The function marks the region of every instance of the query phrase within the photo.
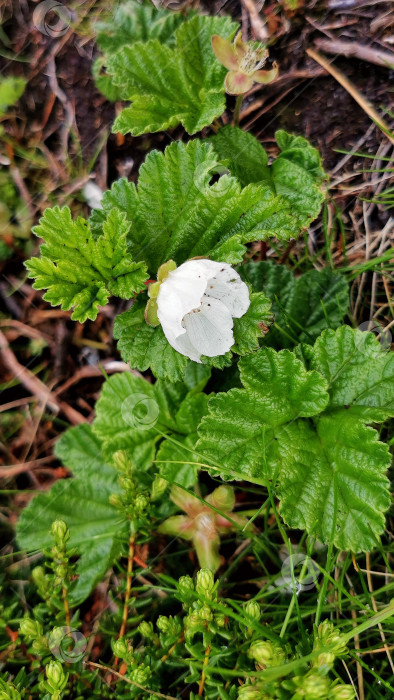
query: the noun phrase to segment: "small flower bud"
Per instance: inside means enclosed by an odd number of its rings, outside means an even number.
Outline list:
[[[183,576],[179,578],[178,586],[179,590],[182,595],[187,596],[194,592],[194,584],[192,578],[189,576]]]
[[[214,587],[214,576],[211,570],[206,568],[198,570],[196,581],[196,592],[201,595],[209,596],[212,592]]]
[[[167,489],[168,483],[166,480],[159,476],[157,476],[154,480],[152,484],[151,493],[151,501],[155,501],[159,499]]]
[[[70,534],[67,525],[63,520],[57,519],[52,524],[51,529],[51,533],[55,540],[60,543],[65,543],[69,540]]]
[[[225,615],[221,613],[217,613],[216,615],[215,613],[215,621],[218,627],[225,627],[226,623],[226,619]]]
[[[143,621],[139,624],[138,630],[142,636],[148,639],[152,639],[154,635],[153,625],[151,622]]]
[[[42,625],[37,621],[27,617],[20,622],[20,633],[24,636],[34,639],[42,636],[43,632]]]
[[[141,513],[146,510],[149,504],[149,498],[144,494],[137,494],[137,495],[134,502],[134,506],[135,510],[137,513]]]
[[[160,631],[164,633],[168,633],[170,631],[171,625],[170,619],[164,616],[159,616],[156,623],[157,627]]]
[[[306,700],[313,700],[322,699],[326,700],[328,693],[330,682],[328,678],[313,671],[304,676],[292,678],[298,688],[302,693]]]
[[[250,647],[247,655],[252,658],[260,665],[266,668],[268,667],[281,665],[286,659],[286,654],[280,645],[271,643],[273,642],[258,640],[260,641],[253,642]]]
[[[134,669],[131,675],[131,679],[136,683],[141,685],[145,685],[149,678],[151,674],[149,667],[145,666],[142,663],[138,668]]]
[[[330,700],[354,700],[355,694],[353,687],[349,685],[336,685],[335,687],[331,688],[330,695],[329,694]]]
[[[206,605],[205,605],[200,608],[199,613],[198,613],[201,620],[207,621],[211,621],[213,618],[213,614],[210,608]]]
[[[127,642],[124,638],[120,638],[118,639],[113,641],[112,644],[112,648],[114,653],[116,657],[124,659],[123,658],[127,657],[129,650]]]
[[[53,691],[59,691],[63,690],[66,685],[68,676],[69,675],[64,673],[62,665],[59,661],[54,660],[49,662],[45,669],[48,683]]]
[[[258,602],[254,600],[250,600],[246,602],[245,607],[245,612],[248,617],[252,619],[257,621],[260,620],[261,614],[261,608]]]
[[[264,700],[271,696],[266,695],[261,686],[257,685],[244,685],[239,688],[238,693],[237,700]]]

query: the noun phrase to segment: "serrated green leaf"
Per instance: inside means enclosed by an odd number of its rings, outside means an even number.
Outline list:
[[[198,468],[198,455],[192,451],[198,439],[197,430],[198,425],[207,411],[208,396],[204,394],[189,394],[182,403],[175,417],[177,428],[176,440],[172,439],[165,439],[160,445],[157,456],[159,471],[160,475],[171,483],[176,483],[187,488],[193,487],[197,480]],[[169,460],[163,463],[162,460]]]
[[[274,160],[272,166],[272,178],[276,193],[288,199],[297,215],[301,226],[307,227],[319,214],[324,197],[324,192],[322,188],[322,182],[326,176],[321,165],[321,158],[318,150],[312,147],[307,140],[299,136],[294,136],[281,130],[276,132],[275,137],[282,152]]]
[[[132,222],[138,203],[138,199],[134,183],[130,182],[125,178],[120,178],[114,182],[109,190],[103,193],[101,204],[102,209],[96,209],[92,211],[89,220],[90,228],[95,239],[103,233],[103,225],[110,211],[114,208],[119,209],[125,216],[128,223]]]
[[[311,344],[326,327],[336,328],[341,324],[349,306],[349,290],[345,279],[328,268],[320,271],[311,270],[296,278],[287,267],[269,261],[249,262],[241,268],[242,277],[250,283],[255,291],[263,291],[272,301],[272,310],[276,321],[265,338],[265,344],[278,348],[291,347],[300,342]]]
[[[280,512],[289,526],[304,528],[324,542],[355,551],[368,550],[374,547],[384,525],[384,513],[389,504],[388,483],[385,474],[390,462],[387,446],[379,442],[377,432],[364,423],[381,420],[394,414],[393,390],[394,372],[394,355],[382,352],[382,347],[374,336],[344,326],[335,331],[325,330],[313,346],[298,346],[296,354],[285,350],[278,353],[266,348],[240,361],[241,377],[244,389],[233,389],[210,400],[208,413],[199,426],[200,439],[196,448],[201,456],[200,460],[222,468],[224,477],[254,480],[273,480],[280,503]]]
[[[119,315],[115,320],[113,333],[118,342],[118,347],[123,359],[132,367],[144,372],[150,367],[157,378],[166,379],[173,382],[183,380],[185,369],[191,364],[195,364],[172,348],[164,336],[161,326],[154,328],[147,325],[144,318],[145,302],[136,301],[130,310]]]
[[[105,55],[96,59],[92,69],[96,84],[100,91],[111,101],[117,101],[121,99],[122,89],[113,83],[112,78],[102,71],[106,64],[108,56],[116,52],[123,47],[139,41],[146,42],[150,39],[158,39],[161,43],[171,45],[175,43],[174,32],[181,23],[192,16],[193,12],[183,13],[170,11],[141,3],[135,0],[130,0],[115,9],[112,16],[106,22],[98,22],[95,26],[97,33],[97,43]]]
[[[316,432],[305,422],[298,421],[288,425],[279,449],[281,468],[277,494],[281,501],[280,512],[290,527],[301,528],[313,533],[323,542],[332,542],[339,548],[353,551],[370,550],[374,548],[384,527],[385,519],[384,514],[390,505],[389,482],[385,474],[391,462],[387,446],[380,442],[376,432],[342,409],[337,415],[324,415],[316,421]]]
[[[343,326],[335,331],[329,330],[325,331],[314,345],[310,366],[326,378],[330,387],[330,399],[328,410],[334,411],[345,406],[349,414],[357,416],[366,422],[374,421],[379,422],[394,415],[394,354],[371,333],[354,330],[347,326]]]
[[[108,58],[107,65],[108,72],[114,83],[120,87],[124,98],[131,101],[131,105],[124,110],[115,121],[114,130],[135,135],[167,129],[182,123],[188,133],[193,134],[200,130],[222,114],[225,108],[224,78],[226,73],[225,68],[218,63],[212,51],[211,38],[213,34],[219,34],[228,39],[236,32],[237,25],[228,18],[197,15],[179,26],[175,32],[175,47],[171,48],[157,39],[151,39],[145,43],[141,41],[125,46]]]
[[[163,43],[173,45],[175,41],[174,32],[179,25],[190,15],[158,8],[150,4],[142,4],[135,0],[130,0],[116,7],[111,17],[107,20],[96,23],[95,28],[97,35],[97,42],[102,51],[111,54],[117,52],[120,47],[140,41],[145,42],[153,38],[159,39]]]
[[[267,446],[275,443],[276,435],[275,430],[284,424],[299,417],[316,415],[324,409],[328,401],[327,386],[325,380],[316,372],[307,372],[300,361],[295,358],[293,354],[286,350],[276,353],[272,349],[265,348],[240,361],[241,379],[245,389],[232,389],[225,394],[218,394],[209,401],[209,414],[202,422],[199,429],[201,439],[197,447],[200,452],[223,466],[231,474],[242,475],[242,478],[271,478],[274,470],[272,458],[267,466],[264,463]]]
[[[234,318],[234,337],[235,343],[232,350],[241,356],[252,352],[259,348],[259,340],[267,331],[273,319],[271,312],[271,302],[263,292],[250,294],[250,306],[246,313],[240,318]]]
[[[119,492],[116,470],[105,462],[101,452],[101,443],[92,432],[91,426],[84,424],[71,429],[63,435],[56,447],[57,455],[64,459],[66,465],[74,471],[76,477],[57,481],[49,491],[39,493],[22,512],[17,525],[17,539],[20,547],[27,551],[41,550],[52,545],[53,541],[50,531],[52,522],[59,518],[63,519],[70,529],[70,547],[76,547],[80,556],[77,567],[78,579],[69,590],[69,600],[72,605],[78,605],[87,597],[96,584],[100,581],[119,555],[127,525],[109,501],[111,495]]]
[[[291,135],[280,129],[275,135],[281,152],[269,167],[266,151],[252,134],[243,132],[240,128],[227,125],[210,139],[218,155],[244,187],[250,183],[267,183],[274,193],[283,197],[291,208],[293,217],[296,215],[299,227],[307,227],[319,213],[324,197],[322,186],[325,174],[321,166],[321,158],[319,153],[305,138]]]
[[[35,234],[44,239],[44,244],[40,247],[41,257],[29,259],[26,264],[30,277],[35,278],[34,289],[49,289],[43,297],[53,305],[59,305],[66,310],[74,307],[72,318],[81,322],[89,318],[94,320],[98,312],[98,307],[106,304],[111,293],[127,299],[145,288],[144,283],[147,278],[146,267],[143,262],[134,262],[127,250],[127,236],[130,226],[124,213],[115,207],[108,212],[102,227],[102,234],[94,239],[88,222],[81,217],[73,221],[68,207],[46,209],[39,225],[33,229]]]
[[[264,148],[252,134],[232,125],[227,125],[222,128],[217,133],[209,139],[219,157],[227,166],[233,175],[235,175],[243,186],[253,183],[269,180],[268,156]]]
[[[284,239],[297,235],[298,231],[286,201],[273,195],[268,185],[250,185],[243,189],[235,178],[224,175],[214,184],[209,183],[220,163],[211,146],[196,139],[185,145],[181,142],[174,142],[162,153],[152,151],[140,169],[137,191],[138,202],[128,237],[135,260],[146,260],[151,274],[156,274],[158,267],[169,259],[173,259],[178,265],[194,256],[209,256],[213,251],[213,257],[218,260],[218,251],[222,250],[228,263],[239,262],[242,243],[274,236]]]

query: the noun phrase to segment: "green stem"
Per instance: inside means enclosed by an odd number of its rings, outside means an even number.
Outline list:
[[[243,100],[243,94],[241,94],[237,96],[236,101],[233,118],[233,123],[234,127],[239,125],[240,112]]]

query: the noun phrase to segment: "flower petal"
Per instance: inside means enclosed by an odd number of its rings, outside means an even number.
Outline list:
[[[233,326],[233,322],[231,314],[225,305],[220,301],[214,298],[208,299],[203,298],[200,308],[194,310],[185,316],[184,323],[188,337],[193,347],[200,352],[200,354],[212,357],[225,354],[231,348],[234,343],[234,339],[232,330]]]
[[[231,71],[226,75],[225,82],[225,89],[228,94],[232,94],[236,95],[245,93],[252,87],[253,83],[253,78],[240,71]]]
[[[233,317],[239,318],[244,315],[249,307],[250,303],[249,291],[247,286],[241,279],[238,273],[228,264],[219,264],[219,268],[213,277],[208,280],[208,284],[204,296],[206,298],[214,298],[220,300],[227,308]]]
[[[223,38],[218,35],[212,35],[212,48],[216,57],[220,63],[230,70],[237,70],[238,66],[238,61],[233,44],[229,41]]]
[[[253,75],[253,80],[258,83],[263,84],[267,84],[273,81],[277,77],[279,68],[277,64],[275,64],[271,70],[260,70],[256,71]]]
[[[175,338],[185,332],[182,324],[182,320],[185,315],[194,309],[200,306],[201,300],[207,285],[207,280],[210,273],[205,270],[205,268],[196,264],[202,261],[188,261],[175,270],[170,272],[168,276],[161,284],[159,293],[157,299],[158,309],[157,314],[167,338],[167,331],[175,337]]]

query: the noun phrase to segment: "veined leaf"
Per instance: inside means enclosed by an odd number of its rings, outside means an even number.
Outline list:
[[[192,16],[192,11],[186,14],[155,7],[153,5],[141,4],[136,0],[130,0],[115,8],[112,16],[106,21],[96,23],[95,28],[97,35],[97,42],[104,54],[93,63],[93,73],[97,87],[111,101],[121,100],[121,88],[114,84],[111,77],[102,70],[105,66],[109,55],[115,53],[125,46],[134,44],[136,42],[146,42],[150,39],[158,39],[161,43],[171,45],[175,43],[174,32],[181,23]]]
[[[226,38],[232,37],[238,26],[226,17],[213,17],[198,15],[178,26],[175,32],[175,47],[171,48],[157,39],[151,39],[145,43],[141,41],[125,46],[108,58],[107,67],[108,73],[114,83],[120,87],[123,98],[131,101],[131,105],[123,110],[115,122],[113,130],[134,135],[168,129],[182,123],[188,133],[193,134],[200,130],[222,114],[225,108],[224,78],[227,70],[215,59],[211,45],[212,34],[219,34]]]
[[[17,525],[17,539],[20,547],[29,552],[49,547],[54,543],[50,531],[52,522],[59,518],[63,519],[70,529],[70,547],[76,547],[80,556],[77,567],[78,580],[72,586],[69,593],[69,600],[72,605],[79,605],[102,578],[120,554],[123,538],[127,536],[127,525],[120,514],[110,503],[110,496],[120,492],[115,469],[104,461],[101,451],[101,444],[88,424],[82,424],[66,432],[57,444],[56,453],[75,474],[74,478],[58,480],[49,491],[39,493],[22,512]]]
[[[240,262],[240,246],[246,242],[263,239],[273,236],[283,239],[298,235],[299,231],[286,201],[282,198],[274,196],[268,185],[250,185],[242,189],[236,178],[224,174],[216,183],[210,184],[210,180],[221,165],[211,145],[195,139],[188,143],[174,142],[163,153],[152,151],[140,169],[136,205],[132,186],[127,196],[134,215],[128,238],[134,259],[145,260],[151,273],[156,274],[158,267],[169,259],[174,259],[178,265],[195,256],[212,256],[218,260],[221,249],[228,263]],[[114,205],[118,197],[113,187],[110,201]],[[119,206],[124,211],[123,196]]]
[[[287,349],[276,354],[272,349],[265,348],[240,361],[241,379],[245,389],[231,389],[228,393],[218,394],[210,400],[208,416],[202,420],[199,430],[201,438],[197,449],[215,462],[225,466],[224,474],[235,474],[234,478],[271,478],[275,472],[277,459],[275,447],[281,433],[281,426],[302,416],[311,416],[319,414],[327,406],[328,398],[326,381],[316,372],[307,372],[300,361]],[[268,457],[267,446],[272,446]]]
[[[295,354],[285,350],[277,353],[266,347],[239,362],[244,389],[233,389],[210,399],[207,416],[200,423],[197,450],[202,456],[201,460],[222,467],[223,475],[232,478],[255,480],[272,480],[280,503],[280,512],[289,526],[305,528],[324,542],[333,542],[340,548],[358,551],[373,548],[384,526],[384,514],[389,505],[388,484],[385,473],[390,463],[388,448],[379,442],[377,432],[364,424],[394,415],[393,392],[394,370],[394,356],[384,352],[375,337],[344,326],[335,331],[325,330],[312,348],[305,346],[306,351]]]
[[[379,422],[394,415],[394,354],[371,333],[354,330],[347,326],[342,326],[337,331],[328,330],[324,332],[314,345],[310,364],[311,368],[316,370],[328,381],[330,388],[330,399],[328,410],[335,411],[344,406],[349,414],[357,416],[365,422]]]
[[[374,549],[378,541],[378,536],[384,529],[385,519],[384,515],[390,504],[388,479],[385,475],[390,463],[388,447],[380,441],[376,432],[343,409],[335,415],[324,414],[316,420],[315,430],[305,420],[286,425],[278,450],[281,464],[277,494],[281,501],[280,511],[288,526],[305,529],[314,534],[323,542],[334,542],[338,548],[355,551]]]
[[[107,303],[110,293],[127,299],[145,288],[144,283],[147,278],[146,267],[143,262],[134,262],[128,251],[127,236],[130,226],[124,213],[115,207],[109,211],[103,224],[102,234],[94,239],[88,222],[81,217],[73,222],[69,207],[46,209],[39,225],[32,229],[36,235],[44,239],[44,243],[40,249],[41,257],[30,259],[26,264],[30,277],[35,278],[34,289],[49,289],[43,297],[53,305],[59,305],[66,310],[74,307],[72,318],[81,322],[88,318],[95,320],[99,306]]]
[[[267,152],[252,134],[243,132],[240,128],[227,125],[210,139],[217,153],[232,174],[236,175],[243,186],[252,183],[267,183],[276,195],[280,195],[287,200],[297,218],[300,227],[305,228],[318,216],[324,197],[322,183],[326,176],[322,168],[320,153],[303,137],[294,136],[282,130],[277,131],[275,136],[281,152],[269,167]]]
[[[255,291],[262,290],[271,300],[275,321],[265,339],[265,344],[278,348],[291,347],[300,342],[313,343],[320,333],[328,327],[335,329],[342,323],[349,306],[349,292],[347,283],[343,277],[329,269],[311,270],[296,278],[287,267],[268,261],[250,262],[243,266],[240,271],[244,279],[251,284]]]
[[[93,424],[93,430],[102,442],[104,454],[110,459],[113,453],[118,450],[126,450],[135,466],[143,471],[149,468],[155,456],[157,447],[164,435],[185,436],[196,433],[197,425],[206,407],[206,394],[195,393],[194,388],[190,393],[184,382],[173,383],[158,381],[153,385],[145,380],[130,373],[116,374],[104,383],[101,395],[96,405],[96,417]]]

